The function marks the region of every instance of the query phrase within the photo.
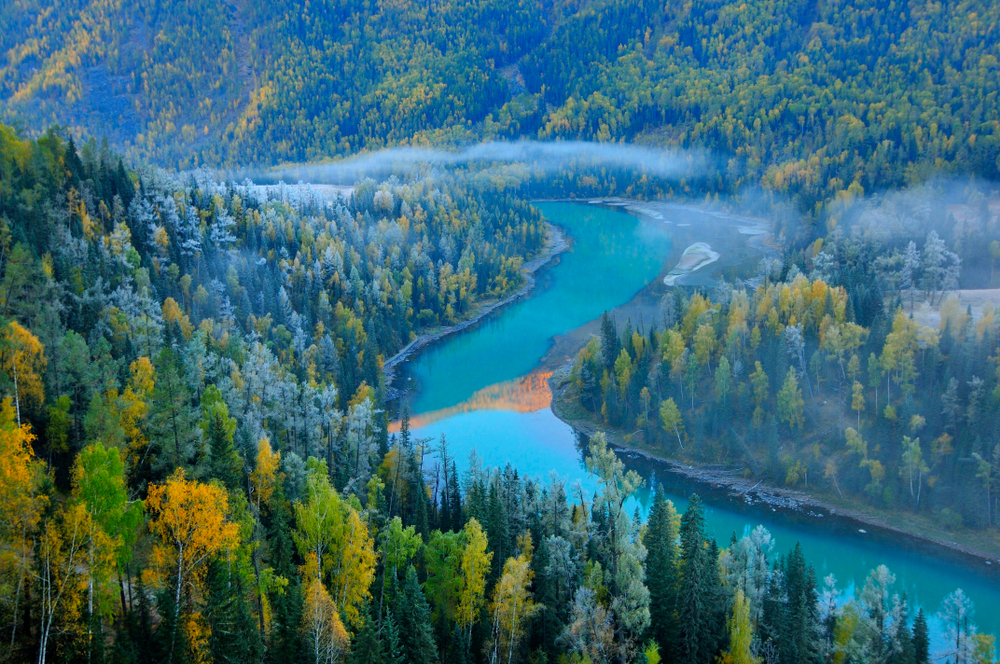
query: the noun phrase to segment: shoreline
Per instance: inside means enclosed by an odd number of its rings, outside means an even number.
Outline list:
[[[621,430],[604,427],[588,419],[573,417],[566,412],[569,370],[568,365],[553,373],[549,380],[552,393],[551,409],[554,415],[577,433],[588,436],[601,431],[607,436],[609,445],[619,452],[642,457],[662,465],[666,471],[724,497],[737,508],[752,506],[768,508],[775,512],[781,511],[787,516],[806,517],[849,526],[854,532],[890,543],[892,539],[904,538],[908,544],[938,557],[956,560],[990,576],[995,580],[1000,580],[1000,551],[987,551],[975,546],[945,539],[887,523],[888,516],[883,517],[865,512],[857,508],[839,506],[803,491],[773,486],[762,479],[742,477],[736,470],[723,468],[717,465],[697,465],[662,456],[624,441]]]
[[[384,361],[382,369],[388,394],[387,399],[395,398],[400,391],[390,387],[395,377],[396,369],[416,352],[430,344],[467,329],[503,307],[525,296],[534,288],[536,281],[534,276],[537,271],[551,262],[555,257],[569,249],[569,244],[563,231],[552,223],[545,221],[548,237],[541,253],[522,265],[521,272],[526,282],[515,292],[499,300],[480,303],[472,316],[458,323],[429,331],[419,335],[391,357]]]
[[[588,436],[601,430],[607,435],[609,444],[619,452],[632,458],[641,457],[660,465],[668,473],[685,482],[702,487],[733,509],[749,514],[764,508],[793,520],[816,522],[822,520],[828,529],[866,537],[888,546],[903,544],[917,552],[956,562],[1000,582],[1000,549],[965,544],[902,526],[887,524],[891,514],[867,513],[854,506],[841,506],[805,492],[773,486],[760,479],[744,478],[735,470],[715,465],[695,465],[664,457],[623,441],[623,432],[604,427],[588,419],[571,417],[565,410],[568,372],[572,362],[555,365],[549,381],[552,394],[551,411],[575,432]],[[534,274],[569,247],[564,232],[546,221],[550,234],[542,253],[521,266],[527,282],[518,291],[500,300],[483,304],[473,316],[459,323],[420,335],[383,363],[383,371],[390,398],[396,398],[405,391],[390,387],[397,367],[427,345],[469,328],[499,309],[530,293],[535,284]],[[764,232],[746,233],[740,234],[750,235],[749,244],[766,255],[768,234]],[[765,223],[761,220],[716,213],[731,220]],[[608,204],[607,200],[583,200],[565,199],[575,203]],[[662,273],[645,288],[662,283]],[[617,199],[615,207],[626,207],[625,199]],[[642,217],[645,210],[628,210]]]

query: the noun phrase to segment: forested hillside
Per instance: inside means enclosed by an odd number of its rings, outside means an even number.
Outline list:
[[[894,514],[904,511],[928,517],[947,530],[964,526],[992,532],[1000,518],[997,488],[1000,480],[1000,312],[988,299],[976,310],[961,304],[956,292],[963,269],[978,264],[985,287],[992,273],[985,260],[1000,260],[1000,226],[978,191],[972,190],[960,221],[937,222],[946,215],[940,192],[892,198],[812,246],[802,261],[763,259],[752,278],[712,289],[671,288],[661,304],[660,328],[637,329],[633,322],[602,318],[602,333],[581,350],[568,377],[568,401],[580,405],[594,419],[628,432],[632,441],[662,455],[723,463],[774,484],[802,488],[867,503]],[[939,321],[925,322],[913,312],[928,308],[939,313]]]
[[[716,189],[734,192],[751,185],[790,195],[809,218],[821,218],[828,201],[914,183],[940,171],[997,177],[1000,151],[997,102],[1000,49],[997,3],[975,0],[928,3],[765,0],[655,4],[647,0],[540,2],[517,0],[440,0],[433,2],[236,2],[105,0],[17,0],[0,9],[0,92],[6,117],[42,131],[55,121],[94,135],[107,135],[130,154],[170,166],[267,164],[330,158],[389,145],[426,142],[452,144],[489,138],[578,138],[710,149],[720,158],[710,172]]]
[[[644,481],[624,467],[599,434],[590,441],[585,457],[599,489],[594,496],[476,462],[460,477],[444,436],[432,445],[411,436],[405,412],[398,435],[387,435],[381,361],[420,330],[463,317],[475,303],[507,293],[521,282],[521,260],[539,250],[547,233],[536,208],[488,187],[452,178],[360,183],[349,200],[296,188],[225,184],[197,175],[179,180],[160,171],[130,169],[107,148],[90,141],[79,149],[53,131],[34,142],[0,128],[0,651],[6,662],[308,663],[559,662],[735,662],[929,662],[931,633],[925,612],[913,610],[884,565],[872,571],[855,597],[842,598],[832,575],[821,582],[798,547],[780,553],[763,527],[721,544],[707,538],[702,504],[695,496],[682,516],[658,490],[647,523],[629,513],[629,501]],[[799,276],[791,312],[764,313],[766,335],[800,317],[812,334],[819,313],[849,331],[843,291]],[[937,613],[948,652],[964,661],[992,662],[994,637],[977,632],[969,599],[956,589]],[[886,387],[905,393],[917,380],[915,350],[903,344],[886,370]],[[696,321],[696,358],[710,319],[689,313],[709,304],[694,296],[681,329]],[[956,449],[970,445],[963,412],[951,419]],[[768,281],[759,297],[786,300],[788,285]],[[732,297],[729,318],[755,319]],[[832,324],[822,316],[818,327],[832,339]],[[642,355],[645,340],[625,339]],[[995,417],[970,408],[968,417]]]

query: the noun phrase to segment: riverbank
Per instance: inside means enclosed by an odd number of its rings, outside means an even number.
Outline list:
[[[563,232],[553,224],[546,222],[548,237],[541,254],[523,264],[521,271],[526,282],[516,292],[498,300],[479,302],[473,309],[469,317],[462,321],[453,325],[434,328],[420,335],[383,363],[383,373],[386,385],[391,386],[397,367],[422,348],[451,335],[467,329],[501,308],[527,295],[535,286],[535,273],[570,247]],[[386,399],[395,398],[399,393],[391,393]]]
[[[911,548],[968,565],[995,579],[1000,580],[1000,536],[984,531],[946,531],[925,516],[878,509],[824,495],[767,484],[764,478],[744,476],[741,469],[702,465],[667,457],[637,442],[626,432],[612,429],[594,421],[591,414],[582,408],[573,397],[573,389],[569,382],[569,364],[553,373],[549,380],[552,397],[551,409],[555,416],[576,431],[586,436],[603,431],[611,445],[627,455],[637,455],[661,465],[666,472],[676,475],[743,508],[756,508],[817,521],[821,520],[842,525],[853,531],[887,543],[898,543],[902,537]]]

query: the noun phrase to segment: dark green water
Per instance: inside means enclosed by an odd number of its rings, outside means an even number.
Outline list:
[[[412,388],[409,404],[418,436],[437,437],[445,433],[461,470],[473,448],[487,466],[513,465],[523,473],[545,479],[552,471],[571,484],[578,481],[586,492],[595,487],[583,464],[583,449],[574,431],[551,414],[541,380],[524,380],[538,365],[555,337],[600,316],[603,311],[627,302],[661,272],[671,247],[668,226],[658,221],[645,221],[621,211],[569,203],[545,203],[538,205],[550,220],[564,229],[572,239],[571,249],[552,267],[539,274],[534,293],[473,328],[425,350],[403,369],[399,386]],[[935,613],[945,595],[960,586],[976,603],[976,619],[981,631],[1000,633],[1000,583],[973,566],[926,553],[910,541],[858,533],[856,528],[832,519],[780,513],[765,507],[736,505],[727,497],[707,494],[709,532],[725,547],[733,533],[741,535],[745,529],[763,523],[776,539],[775,552],[787,552],[798,540],[820,579],[834,573],[842,590],[851,595],[875,566],[885,563],[896,576],[896,592],[907,592],[911,607],[922,606],[929,615]],[[625,457],[626,464],[646,476],[648,485],[633,502],[644,511],[649,506],[649,485],[662,481],[680,510],[693,487],[651,461]],[[687,210],[677,210],[674,220],[697,225],[717,222],[717,218]]]

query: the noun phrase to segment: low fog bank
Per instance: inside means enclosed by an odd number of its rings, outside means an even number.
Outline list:
[[[578,141],[543,142],[522,140],[514,142],[496,141],[478,144],[455,150],[419,147],[399,147],[361,154],[336,162],[286,166],[263,170],[249,169],[228,175],[232,180],[247,177],[261,181],[278,181],[349,185],[367,177],[380,178],[392,175],[409,175],[431,172],[439,168],[469,167],[473,170],[485,170],[500,164],[524,164],[534,174],[546,174],[574,168],[606,168],[638,171],[657,178],[674,179],[696,176],[702,171],[710,158],[704,153],[632,145],[597,143]]]

